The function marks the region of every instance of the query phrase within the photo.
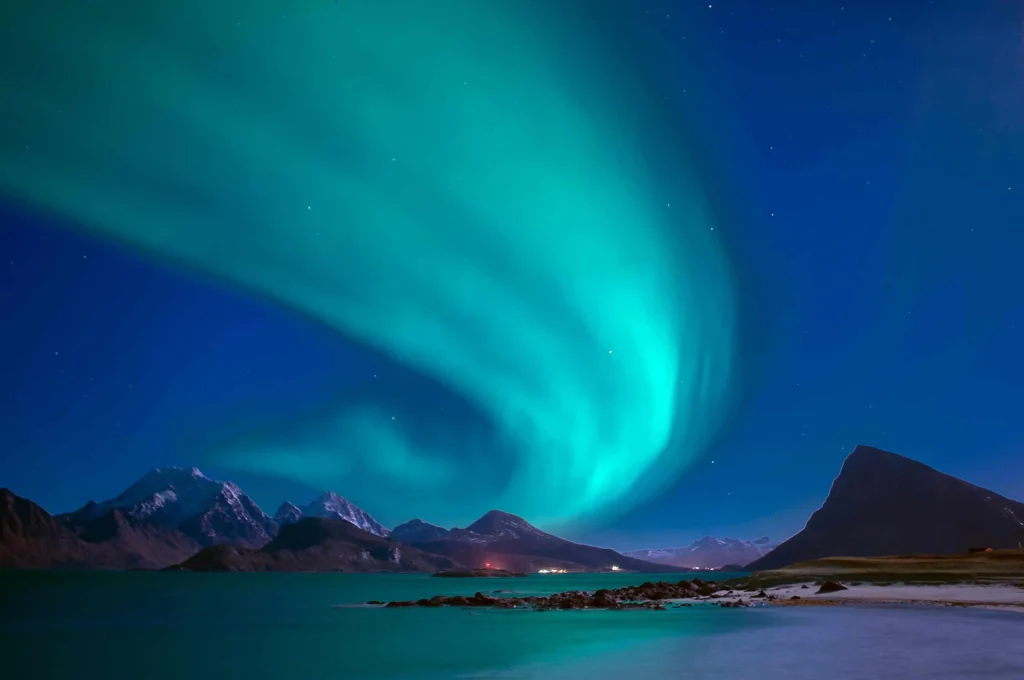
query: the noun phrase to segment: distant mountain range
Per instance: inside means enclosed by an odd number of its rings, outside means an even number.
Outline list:
[[[210,480],[197,469],[169,467],[150,471],[116,498],[99,503],[91,501],[77,511],[56,516],[5,489],[0,492],[0,567],[27,568],[168,568],[208,571],[428,571],[489,565],[517,570],[563,569],[585,571],[618,569],[649,572],[666,571],[665,566],[626,557],[614,551],[570,542],[537,529],[520,517],[493,510],[467,528],[446,530],[417,520],[398,526],[394,534],[363,510],[333,492],[326,492],[302,508],[286,501],[272,519],[234,483]]]
[[[716,538],[708,536],[695,541],[688,546],[675,548],[640,550],[623,553],[630,557],[657,563],[693,569],[717,569],[729,565],[746,565],[762,557],[778,545],[767,537],[749,541],[730,538]]]
[[[682,571],[678,568],[636,559],[609,549],[578,544],[542,531],[521,518],[498,510],[492,510],[465,529],[455,528],[448,530],[417,520],[400,525],[392,532],[392,538],[397,538],[425,552],[447,556],[463,564],[475,567],[486,566],[520,572],[534,572],[544,569],[564,569],[572,571],[594,571],[616,569],[639,572]]]
[[[1016,548],[1024,544],[1024,505],[905,457],[869,446],[858,446],[846,459],[822,507],[812,514],[804,529],[761,558],[746,566],[751,570],[773,569],[808,560],[837,556],[866,557],[911,554],[956,554],[979,548]]]
[[[198,469],[160,468],[149,472],[114,499],[98,503],[91,501],[77,511],[57,516],[6,489],[0,489],[0,568],[172,568],[202,571],[431,571],[441,569],[490,567],[526,572],[543,570],[664,572],[747,563],[747,569],[762,570],[829,556],[877,556],[901,554],[954,554],[976,548],[1013,548],[1024,544],[1024,505],[901,456],[859,445],[847,458],[822,507],[813,514],[802,531],[775,547],[767,538],[750,541],[706,537],[686,547],[625,553],[576,543],[542,531],[520,517],[494,509],[466,528],[447,529],[416,519],[388,530],[362,509],[330,491],[302,507],[284,502],[272,519],[235,484],[208,479]]]

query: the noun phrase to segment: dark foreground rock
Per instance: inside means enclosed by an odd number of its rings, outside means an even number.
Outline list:
[[[502,569],[488,569],[471,569],[442,571],[432,574],[433,577],[466,578],[512,577],[526,577],[527,574],[520,572],[514,572]]]
[[[387,607],[438,607],[447,606],[470,607],[485,607],[503,609],[560,610],[587,609],[643,609],[664,610],[666,600],[673,600],[710,597],[718,587],[714,584],[696,579],[692,581],[666,582],[646,582],[640,585],[613,589],[603,589],[592,592],[582,591],[568,591],[547,596],[507,597],[494,597],[478,592],[471,597],[459,596],[439,596],[412,601],[395,601],[387,603]],[[746,602],[736,603],[723,603],[722,606],[747,606]]]
[[[849,589],[845,586],[835,581],[824,581],[819,588],[817,592],[819,594],[824,594],[842,591]]]

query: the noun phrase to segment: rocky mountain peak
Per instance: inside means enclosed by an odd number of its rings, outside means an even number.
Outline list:
[[[491,510],[467,528],[466,531],[493,537],[506,537],[543,536],[547,535],[522,518],[513,514],[498,510]]]
[[[280,505],[274,517],[274,521],[280,525],[290,524],[298,521],[302,516],[302,510],[295,505],[286,501]]]

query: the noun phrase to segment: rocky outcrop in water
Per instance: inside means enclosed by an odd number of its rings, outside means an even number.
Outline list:
[[[683,580],[676,583],[661,581],[614,589],[601,589],[593,592],[581,591],[568,591],[545,596],[507,597],[494,597],[478,592],[471,597],[440,595],[415,601],[390,601],[386,606],[391,608],[410,607],[440,607],[444,606],[465,607],[485,607],[503,609],[529,609],[539,611],[551,610],[602,609],[620,610],[627,609],[665,609],[666,601],[712,597],[718,589],[717,585],[697,579],[690,581]],[[745,601],[729,601],[721,606],[747,606]]]

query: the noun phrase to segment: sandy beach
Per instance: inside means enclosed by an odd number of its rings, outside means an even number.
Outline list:
[[[1024,587],[1005,584],[953,584],[925,585],[896,583],[889,585],[865,584],[852,585],[843,584],[847,589],[834,592],[818,593],[819,585],[813,582],[807,582],[773,587],[765,589],[767,598],[751,597],[752,593],[733,590],[722,590],[699,600],[714,603],[734,603],[740,601],[752,604],[762,603],[775,606],[834,606],[864,604],[901,604],[979,607],[1024,613]],[[681,603],[687,600],[677,600]]]

